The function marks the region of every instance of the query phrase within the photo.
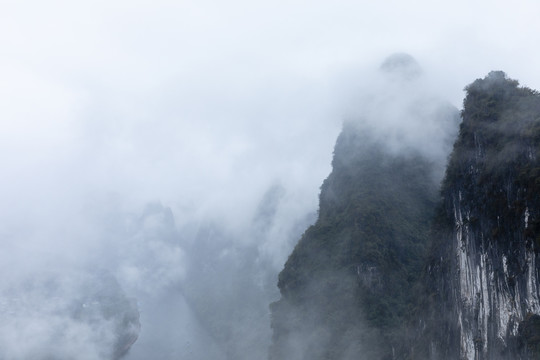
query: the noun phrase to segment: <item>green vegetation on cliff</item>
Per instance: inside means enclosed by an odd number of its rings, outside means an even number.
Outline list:
[[[392,354],[407,334],[404,328],[407,317],[414,303],[414,287],[420,275],[425,258],[430,220],[437,200],[437,183],[433,180],[432,165],[426,158],[415,152],[397,154],[388,151],[382,143],[372,140],[371,134],[353,124],[346,124],[336,143],[332,172],[321,187],[319,216],[317,222],[306,231],[292,253],[279,277],[282,299],[272,305],[274,339],[270,359],[353,359],[361,355],[371,359],[392,358]]]

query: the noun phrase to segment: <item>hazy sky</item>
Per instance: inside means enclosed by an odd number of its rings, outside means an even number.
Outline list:
[[[423,68],[434,94],[461,108],[464,86],[494,70],[502,70],[523,84],[540,90],[540,51],[538,46],[540,2],[533,0],[502,1],[498,0],[418,1],[206,1],[113,1],[46,1],[0,0],[0,261],[13,272],[57,261],[92,263],[110,239],[103,236],[114,214],[140,214],[148,202],[159,202],[172,209],[176,227],[203,219],[218,220],[233,233],[242,233],[251,222],[259,202],[270,186],[279,185],[285,190],[278,217],[284,220],[259,247],[276,259],[276,272],[291,248],[279,234],[287,233],[283,229],[317,208],[318,188],[330,170],[332,149],[342,123],[385,56],[399,51],[412,54]],[[186,257],[179,249],[178,257],[166,260],[175,266]],[[130,260],[144,258],[145,247]],[[261,241],[251,238],[238,241]]]
[[[21,197],[31,201],[63,203],[73,201],[74,193],[97,191],[127,194],[136,201],[161,200],[178,207],[197,204],[197,208],[226,208],[231,217],[229,203],[233,197],[238,211],[254,207],[250,199],[276,180],[308,194],[310,205],[317,204],[313,194],[329,170],[330,152],[343,116],[342,99],[352,96],[357,86],[362,86],[363,74],[373,70],[388,54],[402,50],[415,56],[434,82],[440,83],[440,92],[460,108],[463,86],[493,69],[501,69],[528,86],[540,89],[540,51],[536,45],[540,30],[538,1],[447,1],[263,1],[1,1],[0,6],[0,145],[2,212],[33,211]]]

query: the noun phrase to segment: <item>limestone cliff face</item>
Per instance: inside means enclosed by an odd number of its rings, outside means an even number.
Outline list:
[[[524,359],[537,358],[540,333],[536,332],[537,316],[540,312],[539,274],[540,228],[540,96],[535,92],[518,86],[518,82],[507,79],[503,72],[492,72],[486,78],[476,81],[468,87],[462,115],[463,121],[442,188],[443,204],[435,222],[434,243],[428,273],[433,310],[429,321],[431,329],[426,336],[432,340],[429,349],[430,359]]]

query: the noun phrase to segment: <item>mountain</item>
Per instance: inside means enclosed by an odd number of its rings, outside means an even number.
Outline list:
[[[467,87],[459,137],[455,144],[441,192],[442,202],[433,226],[433,244],[425,281],[432,308],[430,323],[431,358],[456,359],[520,359],[540,358],[540,303],[539,284],[540,218],[540,96],[538,92],[519,86],[518,82],[507,78],[503,72],[491,72],[486,78],[477,80]]]
[[[439,199],[440,168],[438,154],[449,151],[457,128],[458,110],[417,90],[419,85],[415,81],[420,69],[410,56],[398,55],[390,58],[383,64],[381,77],[388,85],[387,92],[370,94],[371,104],[381,105],[380,111],[367,105],[361,118],[347,121],[336,142],[331,173],[321,187],[318,219],[303,235],[280,273],[278,284],[282,298],[271,305],[273,336],[269,359],[273,360],[318,359],[344,360],[349,359],[393,359],[408,342],[408,315],[414,306],[420,278],[427,254],[431,221]],[[448,136],[440,136],[443,127],[451,129]],[[393,133],[387,134],[380,130],[391,126]],[[411,133],[411,129],[424,129],[424,133]]]
[[[271,359],[351,359],[367,352],[370,358],[383,357],[392,350],[384,345],[398,334],[412,300],[410,289],[420,273],[428,239],[429,221],[437,199],[436,186],[430,179],[430,163],[417,156],[389,156],[380,145],[367,142],[364,136],[355,129],[345,128],[338,140],[333,164],[334,169],[321,188],[319,219],[305,232],[279,276],[279,287],[283,298],[272,305],[272,324],[274,335]],[[364,155],[342,161],[350,152]]]
[[[440,141],[430,142],[436,132],[429,129],[452,129],[447,125],[440,127],[422,126],[427,118],[446,124],[454,124],[455,110],[439,102],[420,122],[414,123],[421,112],[409,110],[425,103],[409,100],[404,108],[391,99],[387,107],[402,107],[394,113],[412,123],[393,122],[404,135],[396,138],[422,140],[398,142],[391,135],[383,137],[373,124],[384,120],[386,108],[367,110],[372,121],[347,121],[335,145],[332,172],[321,187],[318,219],[303,235],[279,275],[280,299],[271,305],[273,337],[269,360],[324,359],[340,360],[357,359],[540,359],[540,292],[538,256],[540,249],[540,95],[510,79],[502,72],[491,72],[486,78],[477,80],[467,87],[459,130],[442,181],[438,167],[446,165],[436,153],[451,153]],[[424,139],[405,133],[410,128],[423,130]]]

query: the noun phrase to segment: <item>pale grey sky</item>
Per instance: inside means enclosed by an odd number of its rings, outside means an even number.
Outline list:
[[[27,194],[41,193],[44,180],[115,192],[137,193],[145,202],[148,198],[170,201],[200,201],[202,194],[210,193],[214,199],[226,187],[233,196],[248,192],[246,202],[270,182],[280,180],[311,193],[309,203],[316,204],[312,194],[329,169],[329,152],[343,117],[339,97],[346,97],[363,81],[362,72],[373,70],[386,55],[400,50],[414,55],[446,98],[459,107],[464,85],[494,69],[501,69],[528,86],[540,89],[540,52],[537,46],[539,2],[520,0],[510,4],[504,1],[273,1],[5,1],[0,2],[0,122],[0,160],[3,164],[2,195],[8,198],[28,185]],[[210,208],[225,200],[208,200]]]

